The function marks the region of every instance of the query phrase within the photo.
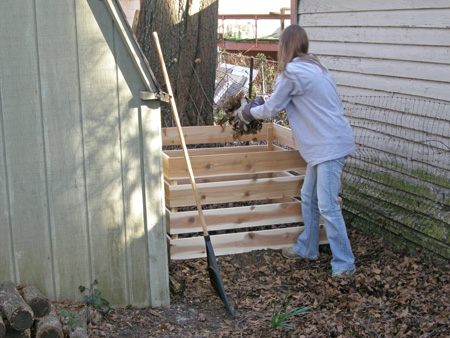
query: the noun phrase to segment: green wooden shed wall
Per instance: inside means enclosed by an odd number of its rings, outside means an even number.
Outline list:
[[[78,290],[79,285],[89,286],[96,279],[102,295],[114,305],[160,306],[169,303],[167,257],[162,177],[160,114],[159,89],[145,61],[115,0],[1,0],[0,8],[0,280],[10,280],[18,284],[34,284],[53,300],[78,299],[82,297]]]

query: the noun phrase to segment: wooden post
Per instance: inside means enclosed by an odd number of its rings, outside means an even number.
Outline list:
[[[273,127],[271,126],[270,125],[267,129],[267,149],[268,151],[272,151],[274,149],[273,144],[273,137],[274,139],[273,131]]]
[[[24,331],[28,329],[32,326],[33,322],[33,312],[31,308],[22,298],[16,288],[15,284],[11,282],[3,282],[0,286],[0,299],[1,309],[3,313],[12,327],[17,330]]]
[[[165,65],[157,33],[155,31],[153,34],[155,41],[157,50],[160,57],[161,65],[167,88],[174,117],[184,156],[189,175],[190,180],[196,203],[197,209],[201,222],[204,236],[208,236],[207,226],[205,221],[201,204],[200,197],[197,190],[195,179],[190,159],[181,125],[177,108],[175,102],[167,71]]]
[[[170,180],[170,184],[171,186],[175,186],[178,185],[178,181],[176,180]],[[172,207],[171,210],[171,212],[178,212],[178,207]],[[175,235],[170,235],[172,239],[178,239],[178,234],[173,234]],[[170,234],[170,220],[166,223],[168,223],[169,232]]]
[[[139,15],[140,11],[136,9],[134,17],[132,24],[132,32],[136,34],[136,31],[139,20]]]
[[[272,151],[274,150],[273,141],[274,134],[273,132],[273,128],[271,125],[267,130],[267,149],[268,151]],[[273,177],[273,173],[269,173],[268,177],[272,178]],[[267,202],[269,203],[273,203],[273,201],[272,199],[268,199]]]
[[[222,48],[225,49],[225,40],[224,25],[225,27],[224,21],[225,19],[223,15],[222,18]]]
[[[255,39],[256,47],[258,47],[258,32],[257,34],[258,30],[258,16],[255,16]]]
[[[249,87],[249,97],[250,101],[252,99],[252,95],[253,79],[253,68],[254,60],[252,56],[250,59],[250,70]]]

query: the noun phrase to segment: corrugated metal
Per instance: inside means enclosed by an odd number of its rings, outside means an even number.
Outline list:
[[[34,284],[54,300],[81,298],[78,285],[88,286],[96,278],[103,296],[115,305],[157,306],[168,303],[168,276],[161,166],[161,146],[159,104],[154,101],[141,101],[140,93],[156,87],[115,1],[77,0],[39,1],[5,0],[0,2],[0,115],[1,119],[0,158],[0,280],[10,280],[22,284]]]
[[[307,30],[310,41],[310,51],[318,55],[322,61],[333,73],[342,95],[394,95],[404,97],[449,101],[450,73],[450,37],[448,23],[450,19],[450,4],[447,0],[418,1],[414,0],[376,1],[365,0],[339,1],[327,0],[323,1],[301,0],[298,6],[298,23]]]

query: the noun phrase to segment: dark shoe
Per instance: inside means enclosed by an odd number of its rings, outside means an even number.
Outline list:
[[[305,258],[297,254],[293,249],[293,247],[289,247],[291,248],[283,248],[281,252],[282,256],[288,259],[307,259],[309,258]],[[314,260],[318,258],[313,258],[315,259],[311,259],[309,260]]]

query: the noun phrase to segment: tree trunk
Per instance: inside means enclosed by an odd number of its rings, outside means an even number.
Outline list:
[[[8,320],[9,323],[14,329],[23,331],[31,327],[33,323],[33,312],[29,305],[23,300],[16,288],[14,283],[10,282],[3,282],[0,286],[0,300],[1,310]]]
[[[51,309],[51,305],[50,300],[44,297],[36,286],[27,286],[22,289],[23,300],[24,299],[26,303],[30,306],[33,311],[35,318],[40,318],[44,317],[48,315]]]
[[[48,315],[36,321],[36,338],[63,338],[63,332],[62,327],[59,316],[57,314],[54,308],[52,308]]]
[[[152,35],[155,30],[159,37],[174,95],[182,125],[213,125],[213,102],[217,54],[218,0],[181,0],[177,1],[167,0],[142,0],[139,21],[136,33],[139,43],[151,66],[160,85],[164,88],[164,80]],[[163,126],[173,126],[172,114],[167,106],[162,116]]]

